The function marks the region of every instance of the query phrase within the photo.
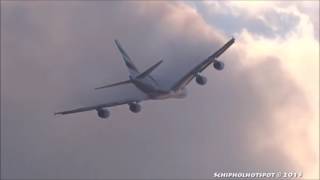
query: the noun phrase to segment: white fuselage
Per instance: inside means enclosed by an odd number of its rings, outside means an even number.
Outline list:
[[[142,79],[138,79],[130,77],[131,80],[134,85],[140,90],[149,96],[150,99],[158,100],[159,99],[178,98],[183,98],[187,96],[187,92],[185,88],[176,90],[177,91],[174,90],[161,88],[151,77],[148,76]]]

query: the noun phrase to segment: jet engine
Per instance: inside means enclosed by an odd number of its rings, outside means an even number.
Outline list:
[[[196,82],[200,85],[205,85],[207,81],[207,78],[203,76],[199,75],[197,75],[196,78]]]
[[[129,104],[129,108],[131,112],[137,113],[141,111],[141,105],[137,103],[129,103],[128,106]]]
[[[223,70],[224,68],[224,63],[219,61],[215,61],[213,64],[214,68],[217,70]]]
[[[105,109],[99,108],[101,109],[97,109],[97,113],[99,117],[105,119],[109,117],[110,116],[110,112],[106,109]]]

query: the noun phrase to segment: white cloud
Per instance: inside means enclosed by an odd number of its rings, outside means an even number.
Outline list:
[[[62,102],[72,106],[91,101],[91,95],[97,94],[90,89],[103,82],[116,81],[126,77],[126,71],[112,43],[113,38],[120,37],[127,51],[134,59],[137,66],[143,67],[164,55],[165,63],[159,68],[170,81],[178,74],[214,51],[226,37],[215,27],[211,27],[196,10],[183,3],[153,2],[148,3],[90,2],[21,3],[17,6],[6,7],[2,17],[4,36],[2,50],[4,92],[3,128],[4,140],[3,177],[15,178],[129,178],[211,178],[212,172],[220,169],[229,170],[281,169],[289,169],[304,170],[307,176],[313,176],[318,163],[311,160],[318,155],[314,150],[312,140],[319,131],[312,126],[315,121],[313,114],[319,103],[310,104],[311,99],[318,95],[314,87],[316,80],[312,73],[319,73],[317,61],[313,64],[315,58],[311,56],[314,42],[310,21],[303,16],[297,27],[286,36],[269,38],[255,34],[245,29],[238,31],[236,44],[221,58],[226,61],[226,71],[219,72],[207,70],[204,74],[210,76],[210,81],[204,89],[191,83],[189,87],[190,97],[181,101],[147,102],[143,103],[144,110],[141,114],[135,115],[130,114],[125,106],[112,109],[112,118],[106,122],[98,121],[94,112],[82,113],[53,119],[52,113],[58,106],[60,111]],[[98,101],[105,101],[114,93],[106,93],[97,97]],[[123,92],[116,88],[115,93]],[[236,14],[237,9],[232,9]]]
[[[244,55],[240,60],[244,69],[249,68],[254,68],[265,60],[266,57],[275,57],[279,60],[285,71],[303,91],[308,100],[308,104],[311,108],[310,111],[299,111],[299,105],[294,102],[279,109],[273,113],[274,117],[274,134],[265,134],[261,136],[257,146],[265,148],[278,145],[299,169],[304,172],[304,178],[312,178],[319,177],[319,118],[319,42],[315,30],[319,29],[319,19],[314,16],[319,13],[318,2],[304,2],[300,3],[292,2],[269,2],[271,1],[257,2],[242,1],[240,2],[229,2],[219,3],[215,2],[211,3],[207,3],[209,10],[216,11],[220,11],[220,13],[230,13],[234,16],[239,16],[250,19],[260,19],[273,30],[277,30],[279,24],[274,22],[281,20],[281,16],[277,17],[276,21],[271,21],[267,17],[267,13],[282,14],[288,14],[299,18],[298,24],[292,28],[284,36],[276,35],[271,38],[251,31],[245,27],[237,33],[238,41],[237,47],[238,53]],[[272,99],[273,93],[276,87],[265,87],[270,91],[270,95],[265,95]],[[263,79],[256,79],[258,84],[264,83]],[[270,141],[265,141],[266,137],[270,137]],[[301,11],[301,6],[303,8],[308,10]],[[227,7],[227,10],[220,7],[222,6]],[[270,76],[267,72],[264,76]]]

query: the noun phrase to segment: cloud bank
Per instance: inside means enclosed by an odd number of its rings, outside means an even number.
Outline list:
[[[1,45],[2,127],[1,131],[2,153],[1,165],[3,178],[105,178],[211,178],[215,171],[303,171],[305,177],[318,177],[319,93],[319,41],[315,29],[319,28],[319,19],[305,12],[320,12],[308,4],[282,4],[258,6],[250,13],[247,5],[232,3],[197,4],[176,2],[1,2]],[[94,111],[67,116],[53,117],[53,111],[103,102],[123,95],[142,94],[131,85],[97,92],[91,89],[102,84],[127,79],[127,72],[112,42],[117,37],[139,68],[144,69],[162,57],[165,62],[155,72],[155,77],[165,84],[172,83],[192,66],[212,53],[228,39],[231,33],[236,36],[237,43],[220,58],[226,63],[226,69],[222,73],[209,69],[203,73],[210,79],[206,87],[200,87],[193,83],[188,86],[189,96],[183,100],[149,101],[142,103],[143,111],[139,114],[131,114],[126,106],[112,108],[112,117],[106,121],[99,120]],[[216,12],[216,24],[208,13],[217,6],[228,7],[229,14]],[[250,29],[252,24],[261,24],[260,29]],[[236,21],[238,16],[244,17],[244,21]],[[226,23],[235,24],[232,28],[227,28]],[[226,16],[231,22],[223,21]],[[282,27],[283,22],[288,22]]]

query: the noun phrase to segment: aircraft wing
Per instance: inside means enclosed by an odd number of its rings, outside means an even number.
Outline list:
[[[171,87],[171,89],[176,90],[186,86],[197,74],[197,73],[201,72],[205,69],[212,63],[218,60],[215,59],[217,58],[222,54],[234,43],[235,39],[232,37],[228,42],[217,51],[206,59],[194,67],[180,79]]]
[[[143,101],[149,99],[146,97],[138,97],[134,98],[130,98],[120,99],[116,101],[113,101],[101,104],[94,105],[90,106],[82,107],[70,110],[59,112],[53,113],[56,115],[60,114],[63,115],[68,114],[81,112],[94,110],[104,108],[116,106],[130,103]]]

